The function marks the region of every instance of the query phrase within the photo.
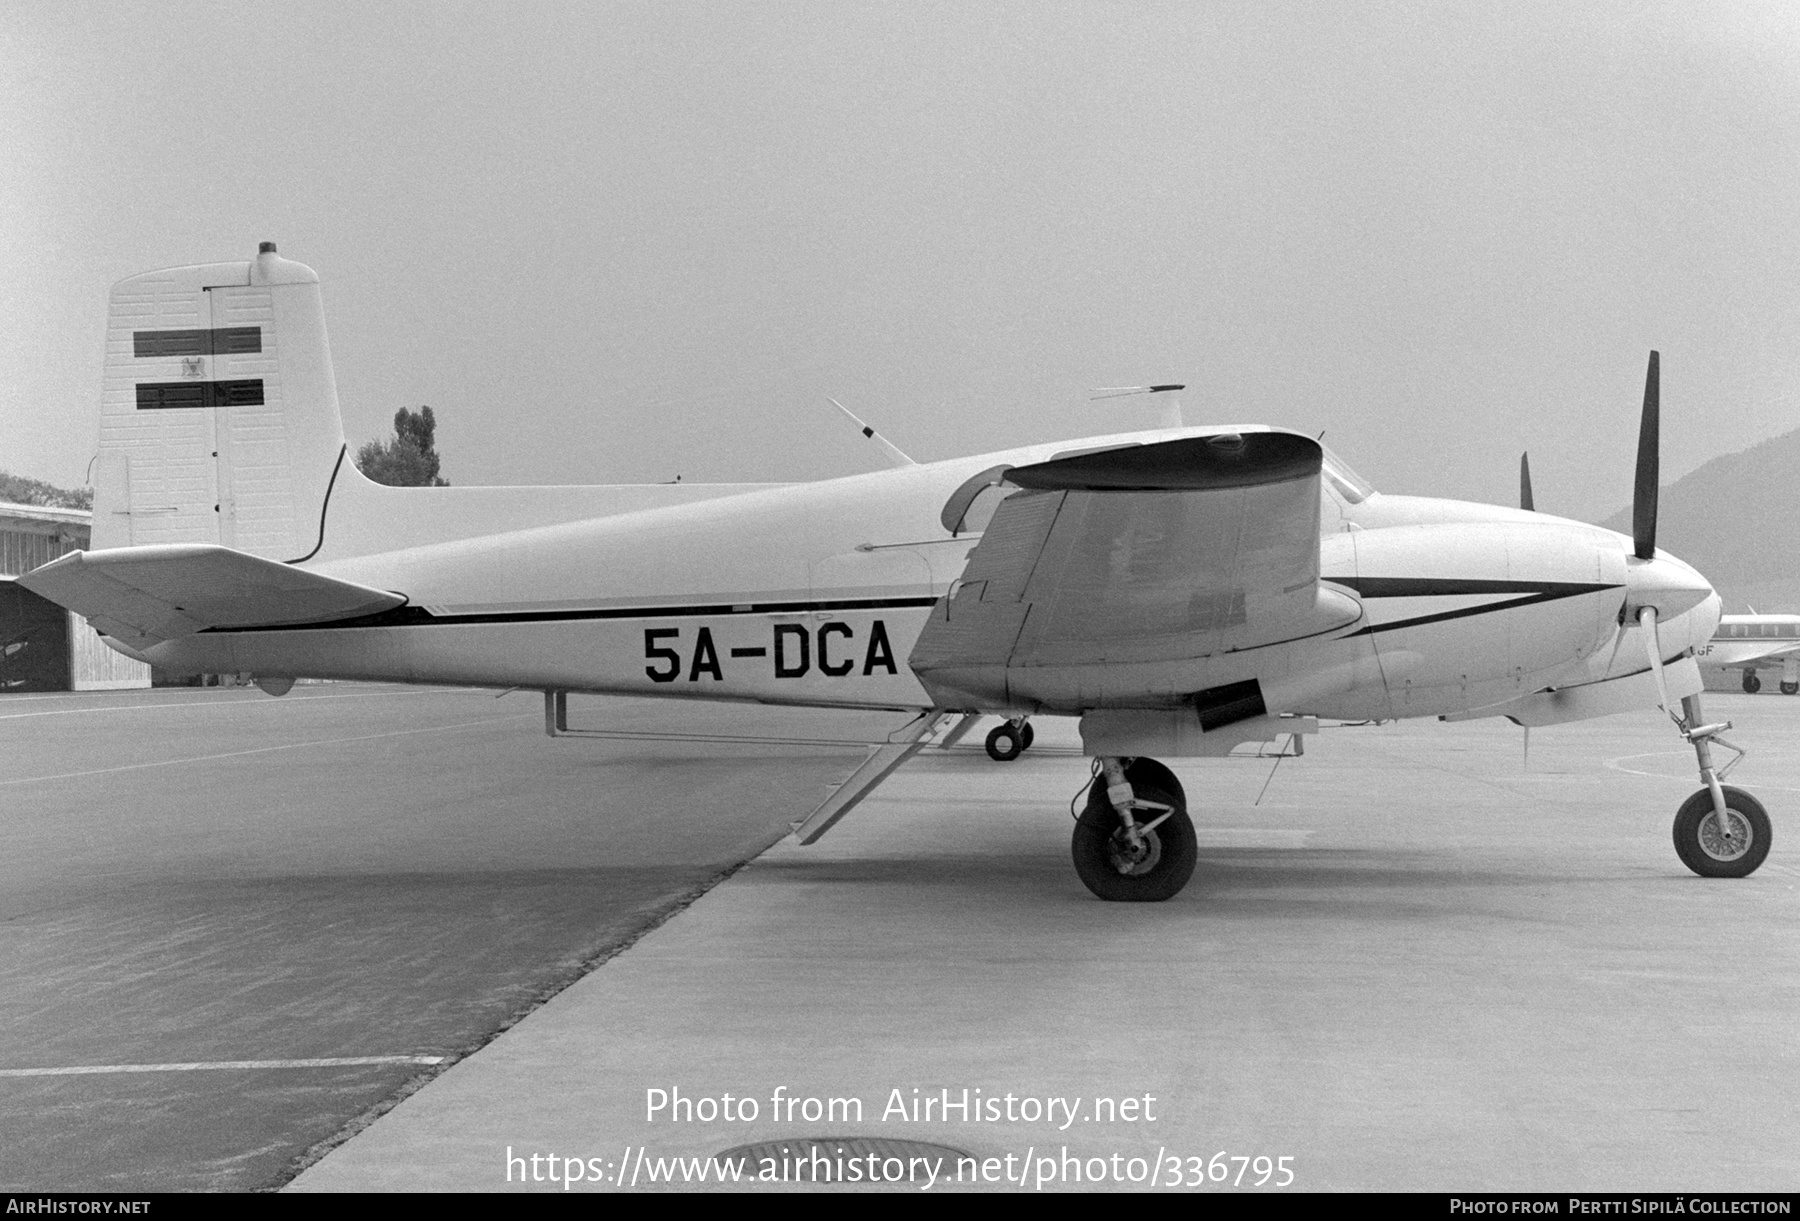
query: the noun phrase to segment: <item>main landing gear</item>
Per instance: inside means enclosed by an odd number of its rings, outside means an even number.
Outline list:
[[[1742,690],[1748,694],[1756,694],[1761,690],[1762,684],[1755,671],[1751,669],[1745,669],[1742,675]]]
[[[1166,900],[1179,893],[1194,873],[1198,846],[1181,784],[1167,767],[1151,758],[1107,757],[1100,758],[1101,770],[1089,787],[1088,802],[1074,829],[1071,846],[1074,867],[1084,884],[1099,898],[1110,901],[1149,902]]]
[[[1688,798],[1679,809],[1673,824],[1674,847],[1682,862],[1697,874],[1708,877],[1744,877],[1755,871],[1766,858],[1771,844],[1771,823],[1761,803],[1746,791],[1720,783],[1745,753],[1721,737],[1731,723],[1703,724],[1699,696],[1688,696],[1681,701],[1682,716],[1675,719],[1686,740],[1695,748],[1701,778],[1706,786]],[[1715,742],[1737,754],[1723,769],[1714,770],[1710,747]]]
[[[1034,739],[1034,732],[1026,717],[1019,717],[1004,722],[989,733],[986,739],[986,751],[994,761],[1011,761],[1030,747]]]

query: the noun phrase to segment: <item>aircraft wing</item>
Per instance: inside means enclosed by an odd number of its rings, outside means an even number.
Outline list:
[[[953,591],[938,603],[911,656],[912,667],[943,707],[964,707],[1017,696],[1022,678],[1060,667],[1113,668],[1112,681],[1092,671],[1077,683],[1118,688],[1119,668],[1267,645],[1345,626],[1361,614],[1355,600],[1320,585],[1319,532],[1321,449],[1311,438],[1289,433],[1264,432],[1197,437],[1077,455],[1009,470],[1004,479],[1020,488],[1001,502]],[[1069,693],[1075,706],[1156,706],[1183,693],[1096,688]]]
[[[352,618],[404,605],[404,596],[367,587],[216,545],[184,544],[124,548],[72,553],[17,578],[19,584],[87,618],[97,629],[135,648],[217,627],[264,627]]]

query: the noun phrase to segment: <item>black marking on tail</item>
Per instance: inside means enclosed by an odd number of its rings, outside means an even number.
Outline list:
[[[335,482],[347,452],[347,441],[341,445],[339,455],[331,476],[321,509],[318,540],[312,551],[298,559],[285,561],[289,564],[299,564],[311,559],[317,554],[322,547],[325,536],[326,516],[332,492],[335,486]]]
[[[136,383],[136,409],[141,410],[178,409],[204,409],[265,404],[263,379],[240,379],[221,381],[192,381]]]
[[[133,331],[134,357],[139,358],[225,354],[258,353],[262,351],[260,326],[222,328]]]

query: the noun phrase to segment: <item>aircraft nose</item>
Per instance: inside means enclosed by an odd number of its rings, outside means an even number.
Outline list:
[[[1658,550],[1650,560],[1643,560],[1628,555],[1626,561],[1627,610],[1632,615],[1644,607],[1654,607],[1660,620],[1670,619],[1704,603],[1714,592],[1708,581],[1690,566],[1673,556]]]

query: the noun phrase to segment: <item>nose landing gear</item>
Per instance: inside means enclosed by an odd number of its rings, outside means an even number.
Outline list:
[[[1678,714],[1670,704],[1657,628],[1657,610],[1648,604],[1638,610],[1637,617],[1643,629],[1648,658],[1660,698],[1659,703],[1683,737],[1695,750],[1699,773],[1705,787],[1690,797],[1679,809],[1673,827],[1675,847],[1684,864],[1697,873],[1709,877],[1744,877],[1755,871],[1765,859],[1772,839],[1769,820],[1759,801],[1740,789],[1723,787],[1722,780],[1747,753],[1720,736],[1732,723],[1705,724],[1699,694],[1683,696]],[[1723,768],[1715,771],[1710,748],[1714,742],[1735,753],[1735,758]]]
[[[1699,696],[1688,696],[1681,701],[1682,715],[1675,721],[1696,752],[1701,778],[1706,787],[1691,795],[1678,810],[1673,827],[1674,846],[1680,859],[1695,873],[1707,877],[1744,877],[1754,872],[1766,859],[1772,840],[1771,823],[1761,802],[1742,789],[1720,783],[1746,753],[1720,736],[1731,723],[1702,724]],[[1710,747],[1715,742],[1737,754],[1723,769],[1714,770]]]

